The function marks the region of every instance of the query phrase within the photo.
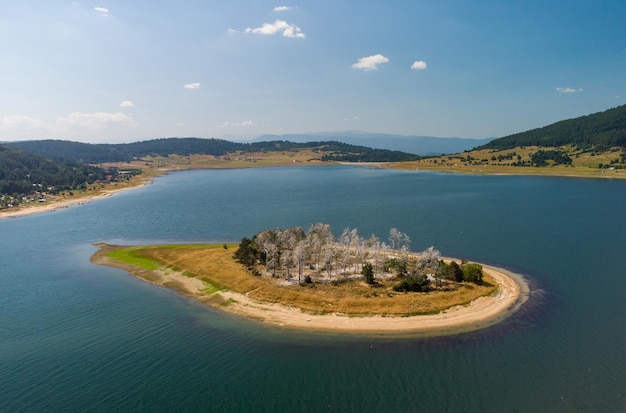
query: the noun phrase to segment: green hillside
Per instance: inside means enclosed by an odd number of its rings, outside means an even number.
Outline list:
[[[94,166],[68,161],[59,161],[22,151],[6,145],[0,145],[0,209],[9,205],[16,205],[25,201],[41,199],[44,194],[56,194],[63,191],[69,191],[81,189],[98,181],[110,181],[118,178],[118,171],[114,168],[106,169]]]
[[[82,163],[126,162],[148,156],[192,155],[206,155],[221,156],[238,152],[243,153],[282,151],[295,151],[301,149],[314,149],[323,152],[326,161],[354,161],[367,162],[404,161],[419,159],[419,156],[398,151],[375,149],[362,146],[351,145],[335,141],[302,143],[283,141],[277,141],[246,143],[238,143],[217,139],[185,138],[164,138],[160,139],[124,144],[90,144],[58,140],[29,141],[8,143],[13,147],[29,152],[59,160],[69,160]]]
[[[626,104],[606,111],[573,119],[565,120],[540,128],[496,139],[475,149],[488,149],[505,150],[525,146],[556,147],[568,145],[574,145],[582,148],[595,147],[626,147]]]

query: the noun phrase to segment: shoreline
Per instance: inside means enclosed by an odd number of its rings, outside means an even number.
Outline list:
[[[7,218],[16,218],[28,215],[54,211],[72,206],[79,205],[114,195],[119,192],[142,187],[148,185],[153,179],[168,173],[196,169],[212,169],[231,168],[221,164],[219,168],[215,166],[199,167],[171,167],[161,168],[148,176],[140,176],[138,180],[120,188],[106,188],[93,194],[81,195],[71,199],[53,200],[42,205],[25,205],[10,209],[0,210],[0,220]],[[545,173],[525,170],[515,171],[498,171],[497,168],[478,170],[451,169],[441,167],[423,166],[417,167],[413,164],[392,162],[388,163],[382,162],[336,162],[327,165],[348,165],[414,172],[426,172],[447,173],[465,175],[519,176],[552,177],[587,179],[626,179],[626,174],[603,174],[551,173]],[[266,164],[256,166],[246,166],[246,168],[266,167]],[[238,169],[244,167],[234,165],[231,169]],[[286,164],[278,166],[292,166]]]
[[[100,199],[109,197],[124,191],[141,188],[151,183],[155,177],[162,176],[165,172],[147,177],[140,177],[134,182],[130,182],[129,185],[125,185],[118,188],[106,188],[98,191],[92,194],[79,195],[75,197],[58,200],[54,200],[40,204],[30,205],[30,204],[4,210],[0,210],[0,219],[17,218],[30,215],[48,212],[52,212],[73,206],[86,204]]]
[[[246,294],[237,293],[230,291],[206,292],[207,285],[202,280],[186,276],[179,272],[169,269],[146,270],[109,259],[106,255],[108,244],[95,244],[100,248],[91,258],[92,263],[122,269],[137,278],[162,288],[167,288],[192,299],[225,312],[276,327],[312,331],[354,334],[395,335],[419,335],[436,336],[449,335],[478,330],[495,324],[511,316],[529,299],[529,288],[522,276],[497,267],[482,265],[485,272],[492,276],[499,286],[496,293],[489,296],[480,297],[465,306],[457,305],[436,314],[405,316],[349,316],[336,313],[318,314],[309,314],[296,307],[290,307],[276,303],[263,302],[249,298]]]

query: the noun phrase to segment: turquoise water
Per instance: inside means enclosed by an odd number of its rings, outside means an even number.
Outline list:
[[[219,411],[499,412],[626,412],[626,299],[626,213],[626,181],[525,177],[465,176],[338,166],[178,172],[158,179],[146,187],[60,211],[0,221],[0,412],[132,411],[167,412]],[[330,223],[337,233],[345,227],[358,228],[360,235],[385,237],[392,226],[410,234],[415,251],[434,245],[443,253],[500,266],[526,276],[532,287],[531,299],[512,318],[484,330],[441,338],[393,338],[309,333],[264,326],[220,312],[130,277],[124,271],[90,264],[94,242],[132,243],[159,242],[236,241],[268,227],[307,226],[318,221]]]

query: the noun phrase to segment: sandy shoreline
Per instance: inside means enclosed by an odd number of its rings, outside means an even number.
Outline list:
[[[96,200],[112,196],[117,193],[142,187],[148,184],[152,181],[153,177],[145,179],[141,179],[134,182],[132,186],[124,186],[119,188],[111,187],[90,195],[78,196],[74,198],[59,200],[55,200],[40,204],[35,203],[25,205],[15,208],[0,210],[0,220],[6,218],[16,218],[39,213],[51,212],[70,207],[89,203]]]
[[[231,313],[271,325],[289,328],[346,333],[356,333],[396,335],[445,335],[476,330],[492,325],[511,315],[528,299],[529,291],[528,286],[521,276],[509,272],[504,269],[483,265],[484,271],[493,277],[498,285],[498,291],[493,295],[479,298],[464,306],[456,306],[437,314],[400,317],[396,316],[348,316],[336,313],[322,314],[308,314],[296,308],[274,303],[261,302],[250,298],[246,295],[229,291],[221,291],[209,294],[205,292],[207,286],[204,281],[170,270],[147,271],[108,259],[104,247],[91,258],[93,263],[121,268],[138,278],[161,287],[169,288],[198,301]]]

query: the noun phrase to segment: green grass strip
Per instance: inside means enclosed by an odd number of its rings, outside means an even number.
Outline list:
[[[141,251],[151,249],[191,249],[224,248],[224,247],[237,249],[238,244],[164,244],[142,247],[132,247],[117,249],[112,251],[107,254],[108,257],[116,261],[138,267],[145,270],[157,270],[163,266],[160,262],[147,258],[141,255]]]

